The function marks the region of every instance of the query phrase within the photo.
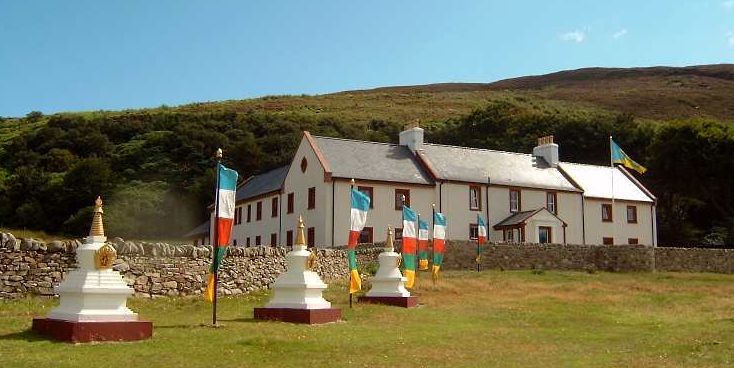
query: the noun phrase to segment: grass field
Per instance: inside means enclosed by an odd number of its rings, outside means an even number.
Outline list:
[[[28,331],[33,316],[44,315],[56,301],[39,299],[0,302],[0,359],[3,367],[222,367],[227,366],[310,367],[484,367],[488,366],[569,367],[731,367],[734,363],[734,275],[660,273],[656,274],[579,273],[573,272],[488,271],[479,273],[448,271],[435,289],[422,273],[416,293],[422,306],[409,310],[392,307],[356,304],[352,310],[348,308],[343,284],[333,284],[325,296],[344,310],[343,322],[319,326],[252,321],[253,307],[266,303],[267,294],[222,298],[220,305],[220,328],[209,327],[210,306],[199,298],[135,299],[128,304],[143,317],[154,321],[154,339],[142,342],[74,345],[43,340]]]

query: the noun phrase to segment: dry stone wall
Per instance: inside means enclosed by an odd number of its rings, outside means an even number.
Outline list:
[[[205,290],[211,258],[211,247],[196,247],[192,245],[174,245],[162,243],[132,242],[116,238],[108,241],[119,253],[112,269],[120,272],[127,283],[134,288],[136,297],[146,297],[200,295]],[[9,234],[0,234],[0,298],[18,298],[27,295],[54,296],[53,287],[58,285],[68,271],[75,267],[75,250],[81,244],[79,240],[57,241],[46,243],[33,239],[17,239]],[[230,247],[220,268],[219,279],[219,291],[225,295],[235,295],[267,288],[286,267],[285,255],[289,249],[278,247],[254,247],[250,248]],[[345,251],[337,249],[322,249],[317,251],[316,271],[326,282],[348,276]],[[381,248],[363,248],[358,251],[358,260],[363,264],[374,262]]]
[[[586,245],[538,244],[489,244],[482,247],[480,265],[482,269],[504,269],[508,270],[527,269],[584,270],[598,270],[618,272],[645,271],[652,271],[656,269],[655,262],[655,253],[658,248],[630,245],[616,245],[610,246]],[[475,269],[477,252],[476,243],[454,241],[447,245],[447,253],[444,263],[446,269]],[[681,263],[685,263],[685,259],[681,259]],[[734,271],[733,266],[730,271]]]
[[[673,248],[620,245],[607,246],[591,245],[490,244],[483,247],[481,258],[481,269],[544,269],[628,272],[643,272],[658,271],[734,273],[734,249]],[[212,248],[189,245],[173,245],[162,243],[133,242],[116,238],[108,241],[119,252],[113,268],[120,272],[139,297],[200,295],[205,290]],[[17,239],[12,234],[0,233],[0,298],[17,298],[29,295],[53,296],[54,288],[75,265],[75,250],[82,243],[78,240],[44,242],[33,239]],[[225,295],[233,295],[266,289],[286,267],[285,258],[288,249],[275,247],[230,247],[220,269],[220,291]],[[317,272],[327,281],[348,277],[345,251],[341,249],[322,249],[317,251]],[[443,269],[456,270],[475,269],[476,243],[451,241],[447,246]],[[358,262],[362,268],[373,268],[382,245],[378,243],[372,246],[360,246],[357,252]]]

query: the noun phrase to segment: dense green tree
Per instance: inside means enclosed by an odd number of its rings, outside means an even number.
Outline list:
[[[19,120],[42,122],[0,146],[0,225],[63,231],[78,235],[88,230],[93,200],[100,194],[108,204],[114,232],[130,237],[177,237],[206,217],[206,207],[214,198],[214,151],[221,147],[225,151],[224,163],[238,171],[243,179],[290,162],[304,130],[319,135],[395,143],[404,123],[380,120],[354,122],[295,112],[221,111],[188,112],[171,109],[137,111],[43,115],[35,114]],[[662,244],[734,244],[734,175],[734,135],[731,128],[715,121],[697,120],[642,124],[629,114],[617,114],[601,111],[565,110],[526,99],[494,101],[468,115],[446,121],[422,122],[429,142],[530,153],[539,136],[553,134],[560,147],[561,160],[605,165],[609,163],[608,139],[610,135],[636,160],[649,168],[648,174],[636,176],[657,195],[659,235]],[[164,226],[153,220],[161,216],[168,220]]]

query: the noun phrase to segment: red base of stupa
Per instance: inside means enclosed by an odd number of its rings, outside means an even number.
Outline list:
[[[376,304],[381,304],[402,307],[407,308],[414,307],[418,305],[418,301],[417,297],[413,296],[403,297],[387,297],[363,296],[358,298],[358,302]]]
[[[37,333],[56,340],[75,343],[110,341],[132,341],[148,339],[152,337],[152,322],[148,321],[95,322],[79,322],[41,318],[33,318],[32,330]]]
[[[295,323],[312,324],[320,324],[334,322],[338,321],[341,317],[341,310],[336,308],[322,309],[303,309],[281,308],[268,308],[263,307],[254,309],[254,318],[257,320],[270,320]]]

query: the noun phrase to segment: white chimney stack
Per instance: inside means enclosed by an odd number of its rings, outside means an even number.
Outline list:
[[[408,126],[406,130],[402,131],[399,135],[399,144],[410,148],[414,152],[418,150],[422,149],[424,137],[424,129],[420,128],[417,123],[415,123]]]
[[[538,144],[533,150],[533,156],[538,157],[542,157],[551,167],[556,168],[559,162],[559,146],[553,142],[554,137],[551,135],[547,136],[538,138]]]

